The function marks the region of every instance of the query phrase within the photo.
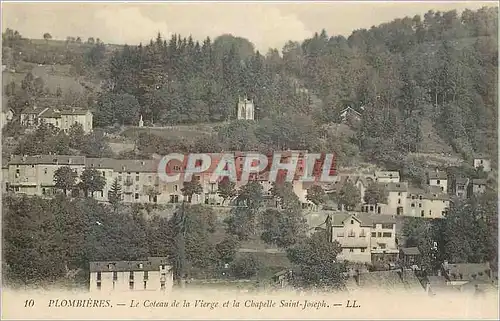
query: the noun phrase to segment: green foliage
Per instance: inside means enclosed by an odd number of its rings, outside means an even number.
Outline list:
[[[310,237],[303,239],[300,243],[293,247],[287,249],[287,254],[290,261],[298,266],[298,270],[294,277],[294,282],[296,285],[308,288],[313,287],[327,287],[342,288],[344,284],[344,278],[343,274],[346,270],[345,265],[341,263],[337,263],[337,255],[342,252],[337,242],[332,243],[328,241],[325,232],[317,232]]]
[[[310,201],[316,205],[319,205],[325,202],[325,197],[326,197],[325,193],[323,189],[320,185],[312,185],[307,191],[306,199]]]
[[[219,182],[218,187],[218,192],[219,196],[223,198],[223,202],[232,198],[237,195],[235,188],[235,182],[233,182],[227,177],[225,177]]]
[[[107,140],[102,132],[98,131],[94,131],[86,135],[82,135],[83,132],[80,125],[73,125],[67,134],[55,127],[51,124],[47,124],[42,122],[36,130],[32,133],[27,134],[23,136],[14,152],[15,155],[42,155],[52,153],[62,155],[72,155],[71,148],[78,150],[88,157],[109,157],[113,155]]]
[[[185,182],[184,181],[183,187],[181,191],[186,198],[187,196],[187,200],[190,204],[191,200],[191,199],[194,194],[200,194],[203,192],[203,188],[198,180],[193,179],[191,181]]]
[[[345,206],[347,210],[353,210],[355,206],[357,206],[360,202],[361,198],[361,194],[358,188],[351,182],[346,182],[341,188],[339,192],[338,193],[337,199],[338,203]],[[366,190],[365,192],[365,198],[366,196]],[[368,187],[367,190],[368,192]]]
[[[256,256],[249,254],[251,255],[240,256],[242,257],[237,258],[231,266],[232,274],[236,277],[240,279],[248,279],[256,276],[259,271],[262,267],[262,263]]]
[[[237,238],[233,236],[230,235],[225,237],[222,241],[217,244],[216,245],[216,249],[220,262],[224,263],[229,263],[233,261],[240,244]]]
[[[81,182],[79,184],[80,188],[84,191],[86,198],[89,194],[93,197],[94,192],[103,190],[106,184],[106,180],[105,179],[100,172],[93,168],[86,168],[82,173],[80,177]]]
[[[133,125],[137,126],[139,119],[139,114],[140,108],[139,103],[133,95],[127,94],[104,93],[99,98],[97,104],[97,109],[95,115],[96,122],[95,123],[96,126],[108,126],[117,123],[121,125]]]
[[[118,178],[114,178],[116,179],[114,180],[108,195],[108,199],[110,203],[116,206],[121,200],[122,192],[120,183],[118,182]]]
[[[262,213],[261,220],[261,230],[262,228],[261,238],[265,243],[276,245],[282,248],[286,248],[295,244],[304,237],[307,226],[299,210],[284,209],[284,210],[267,209]]]
[[[427,272],[436,272],[443,260],[447,260],[453,263],[472,263],[489,262],[493,265],[497,266],[498,250],[498,238],[497,197],[495,193],[488,192],[478,198],[474,198],[453,203],[445,219],[427,220],[416,218],[405,218],[403,226],[403,234],[406,240],[406,247],[417,246],[422,254],[422,264]],[[436,241],[437,247],[434,247]]]
[[[261,207],[263,200],[263,188],[258,181],[250,181],[238,190],[238,194],[237,199],[238,203],[246,205],[251,211],[256,211]]]
[[[373,183],[369,185],[365,191],[364,198],[364,202],[367,204],[371,204],[376,205],[380,203],[387,204],[388,194],[388,193],[383,184],[375,183]]]
[[[152,223],[124,211],[118,215],[93,199],[71,199],[60,197],[50,199],[4,196],[2,204],[3,212],[3,250],[5,263],[9,268],[9,282],[29,285],[60,281],[66,278],[66,271],[80,271],[86,276],[87,280],[83,280],[83,285],[88,286],[88,266],[89,261],[115,260],[134,260],[143,258],[148,256],[148,239],[145,235],[147,229],[157,228]],[[165,238],[160,241],[168,248],[169,239]]]
[[[254,211],[247,207],[236,207],[231,209],[230,214],[224,221],[226,225],[226,233],[237,236],[241,240],[248,240],[250,236],[256,232],[256,223],[257,215]]]
[[[75,186],[78,175],[75,171],[68,166],[64,166],[59,168],[54,172],[54,176],[55,188],[63,190],[64,194],[66,195],[68,190],[72,190]]]

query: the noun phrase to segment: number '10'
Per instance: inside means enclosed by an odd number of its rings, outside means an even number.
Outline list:
[[[33,307],[35,303],[33,299],[29,299],[31,300],[26,300],[25,303],[25,307]]]

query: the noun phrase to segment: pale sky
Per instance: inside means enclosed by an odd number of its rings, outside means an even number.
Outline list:
[[[405,2],[401,1],[385,2],[288,2],[252,2],[227,3],[222,2],[200,3],[175,3],[171,2],[141,3],[33,3],[2,2],[2,30],[9,28],[17,30],[26,38],[42,38],[43,33],[48,32],[56,39],[65,40],[67,36],[80,36],[84,41],[89,37],[99,38],[107,43],[136,45],[140,42],[146,43],[159,32],[168,39],[172,33],[178,33],[184,36],[192,35],[194,39],[201,40],[208,36],[212,38],[227,33],[246,38],[255,44],[256,48],[264,52],[271,47],[281,49],[287,40],[300,41],[325,28],[329,36],[336,35],[349,36],[354,29],[366,28],[406,16],[422,15],[429,10],[444,11],[456,9],[460,12],[467,7],[474,10],[484,6],[498,6],[497,2],[470,1],[466,2],[430,2]]]

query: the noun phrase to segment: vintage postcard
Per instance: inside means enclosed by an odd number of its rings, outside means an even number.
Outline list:
[[[498,319],[498,2],[383,2],[379,1],[279,2],[42,2],[2,1],[2,180],[1,185],[2,319],[348,319]]]

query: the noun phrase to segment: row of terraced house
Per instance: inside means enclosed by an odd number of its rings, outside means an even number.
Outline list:
[[[182,190],[183,185],[181,181],[167,183],[160,180],[157,169],[158,160],[122,160],[107,158],[90,158],[83,156],[39,155],[37,156],[12,156],[2,169],[4,191],[31,195],[50,196],[56,193],[54,174],[57,169],[63,166],[69,166],[80,176],[86,167],[95,169],[105,178],[106,184],[103,190],[94,193],[94,197],[101,201],[108,201],[108,196],[115,178],[121,186],[122,201],[126,203],[155,203],[162,204],[184,202]],[[449,207],[450,199],[448,191],[450,187],[446,173],[437,170],[428,173],[428,180],[424,188],[415,188],[400,180],[399,171],[381,171],[368,174],[350,173],[337,171],[334,182],[322,185],[327,193],[333,193],[339,190],[344,183],[351,182],[360,190],[359,204],[355,210],[369,214],[396,215],[430,218],[442,218]],[[216,205],[223,205],[223,199],[218,194],[218,182],[212,180],[211,175],[217,164],[216,162],[208,170],[196,176],[202,186],[203,192],[190,198],[192,203],[202,203]],[[388,194],[387,203],[376,204],[364,204],[364,193],[371,183],[383,184]],[[313,184],[294,180],[293,188],[304,207],[313,205],[307,200],[307,189]],[[269,195],[272,184],[268,177],[269,171],[253,176],[262,185],[264,193]],[[184,164],[170,160],[169,167],[172,172],[182,172]],[[283,163],[297,154],[303,155],[305,151],[289,151],[281,156]],[[235,154],[236,168],[242,168],[244,153]],[[299,157],[296,174],[301,176],[305,169]],[[211,154],[212,158],[220,157],[220,154]],[[241,187],[242,183],[238,181],[236,188]]]

